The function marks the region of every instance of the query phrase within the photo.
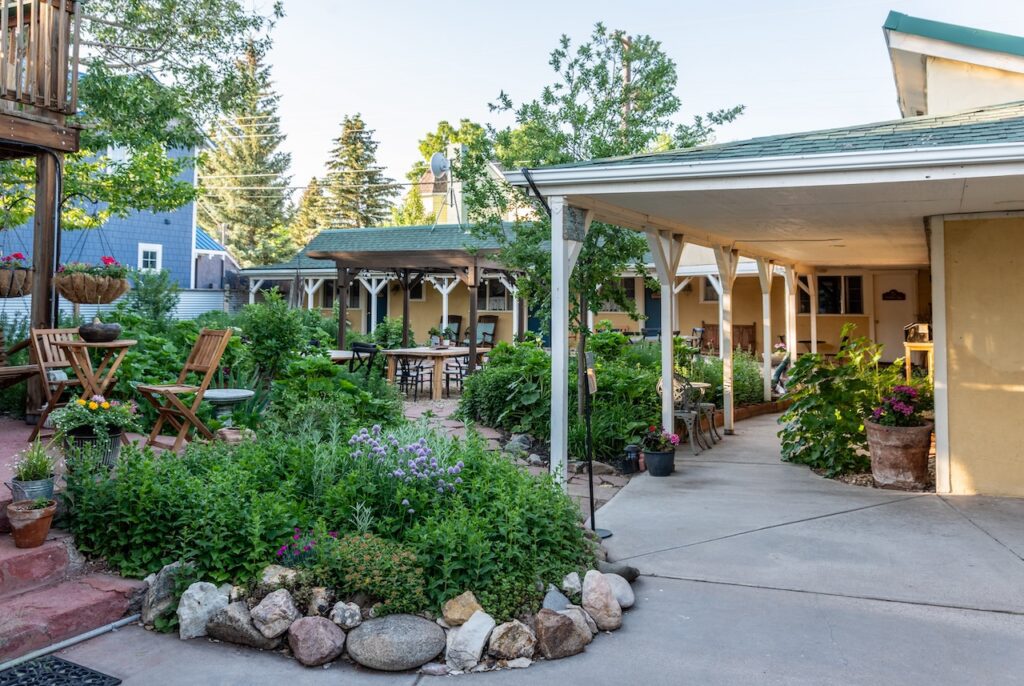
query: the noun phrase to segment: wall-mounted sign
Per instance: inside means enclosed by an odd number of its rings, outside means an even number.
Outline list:
[[[896,289],[892,289],[885,292],[881,296],[883,301],[906,301],[906,294]]]

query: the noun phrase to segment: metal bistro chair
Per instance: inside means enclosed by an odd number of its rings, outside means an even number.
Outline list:
[[[418,394],[421,386],[425,383],[429,389],[433,381],[433,366],[423,366],[419,358],[400,355],[397,359],[396,376],[396,382],[401,390],[407,395],[412,391],[414,401],[418,400]]]
[[[461,392],[464,380],[468,372],[469,360],[468,355],[454,358],[446,362],[444,369],[445,392],[445,396],[450,398],[451,386],[453,380]]]
[[[365,374],[368,379],[380,349],[377,345],[368,343],[357,342],[352,344],[352,349],[353,356],[349,361],[349,371],[353,373],[361,369],[365,366]]]
[[[710,442],[703,434],[701,427],[701,410],[695,399],[700,394],[690,385],[689,381],[676,374],[673,381],[673,394],[674,416],[677,420],[681,420],[686,428],[689,441],[694,455],[698,455],[704,449],[712,447]],[[656,386],[660,397],[664,391],[661,378]]]

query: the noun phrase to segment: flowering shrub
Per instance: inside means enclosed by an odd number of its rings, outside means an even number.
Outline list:
[[[330,540],[321,548],[313,575],[316,583],[327,585],[342,595],[363,593],[381,602],[380,613],[418,612],[427,606],[425,574],[412,550],[398,543],[389,541],[370,533],[353,534]]]
[[[137,408],[134,402],[124,403],[117,401],[107,401],[102,395],[94,395],[88,400],[80,398],[59,409],[55,410],[51,416],[54,424],[60,433],[67,433],[76,429],[89,428],[97,435],[108,434],[116,430],[131,431],[137,429]]]
[[[786,343],[782,342],[779,342],[774,344],[773,348],[774,352],[779,353],[783,353],[787,351]]]
[[[103,276],[118,279],[122,279],[127,278],[130,270],[128,266],[119,263],[116,259],[111,256],[103,256],[99,265],[81,262],[73,262],[60,265],[57,272],[59,274],[70,274],[81,273],[99,277]]]
[[[680,442],[680,438],[677,434],[662,430],[654,425],[650,425],[642,435],[640,440],[642,449],[648,452],[668,452],[673,450]]]
[[[15,252],[0,258],[0,269],[23,269],[28,268],[26,256],[20,252]]]
[[[873,409],[871,416],[871,421],[884,426],[906,427],[921,426],[926,422],[920,415],[920,395],[917,389],[912,386],[904,385],[897,385],[892,388],[891,394],[882,398],[881,404]]]
[[[300,527],[295,527],[294,532],[290,540],[279,547],[276,553],[277,563],[289,567],[306,567],[312,565],[318,558],[319,551],[317,544],[315,531],[311,529],[304,532]],[[328,531],[327,536],[331,538],[337,538],[337,531]]]

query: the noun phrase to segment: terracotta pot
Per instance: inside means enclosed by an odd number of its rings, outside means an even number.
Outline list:
[[[926,487],[928,482],[928,460],[934,423],[929,422],[921,426],[911,427],[896,427],[884,426],[867,420],[865,424],[871,459],[872,473],[877,485],[905,489],[918,489]]]
[[[22,500],[10,503],[7,507],[7,512],[12,530],[15,546],[19,548],[32,548],[41,546],[48,535],[54,514],[56,510],[56,501],[50,499],[48,507],[30,510],[33,500]]]
[[[0,269],[0,298],[15,298],[24,296],[30,294],[32,289],[32,269],[22,268],[24,269]]]
[[[119,279],[82,273],[72,273],[70,274],[57,274],[53,281],[55,287],[64,298],[73,303],[88,304],[109,304],[128,291],[130,287],[128,279]]]

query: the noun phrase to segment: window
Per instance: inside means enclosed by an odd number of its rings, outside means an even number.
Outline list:
[[[162,269],[162,245],[158,244],[140,243],[138,246],[138,269],[148,271],[158,271]]]
[[[478,289],[477,298],[478,296],[477,306],[479,310],[490,311],[511,311],[511,295],[503,283],[497,279],[487,279],[482,281]]]
[[[425,299],[424,280],[421,279],[417,284],[411,285],[409,293],[409,300],[423,302]]]
[[[703,277],[702,282],[700,303],[719,303],[719,294],[711,279],[707,277]]]
[[[323,308],[333,308],[337,289],[337,280],[326,281],[323,287]],[[351,281],[349,288],[349,302],[347,307],[350,309],[360,309],[360,296],[362,289],[361,284],[357,281]]]
[[[636,299],[636,280],[632,277],[628,277],[620,279],[620,286],[625,295],[626,301],[631,301],[635,303]],[[605,300],[601,305],[600,312],[622,312],[623,308],[612,300]]]
[[[817,276],[818,290],[818,314],[864,314],[863,277],[858,275],[841,276],[835,275]],[[808,315],[811,311],[810,294],[801,288],[799,292],[799,313]],[[808,283],[807,276],[800,276],[799,281],[806,287]]]

